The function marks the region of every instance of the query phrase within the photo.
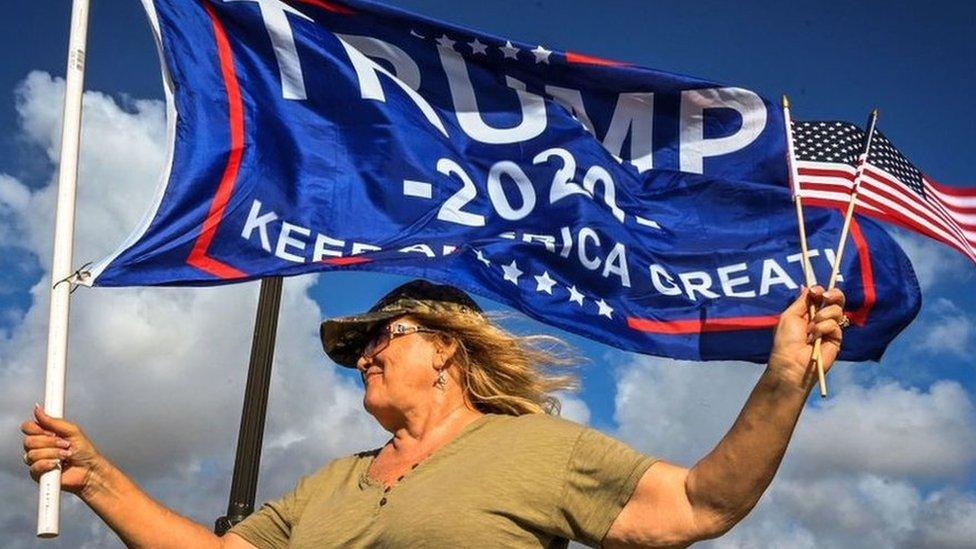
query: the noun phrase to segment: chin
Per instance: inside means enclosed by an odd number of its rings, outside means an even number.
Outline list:
[[[372,391],[367,387],[366,391],[363,398],[363,405],[366,411],[375,416],[389,407],[388,401],[375,393],[378,391]]]
[[[364,409],[385,429],[392,432],[392,427],[397,416],[396,409],[385,399],[372,397],[367,393],[363,400]]]

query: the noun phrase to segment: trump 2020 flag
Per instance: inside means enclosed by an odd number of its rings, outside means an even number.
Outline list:
[[[173,146],[156,206],[122,247],[91,270],[94,285],[206,285],[338,269],[376,270],[449,282],[517,308],[542,321],[624,349],[676,358],[765,360],[778,312],[795,297],[802,279],[796,223],[789,200],[782,115],[768,101],[747,90],[483,34],[367,2],[311,0],[144,0],[161,51]],[[855,220],[841,273],[855,327],[846,336],[843,359],[875,359],[917,312],[920,294],[910,265],[898,246],[870,220]],[[813,267],[824,281],[843,220],[835,210],[810,210],[807,219]]]

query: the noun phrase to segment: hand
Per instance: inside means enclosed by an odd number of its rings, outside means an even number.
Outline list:
[[[92,479],[92,473],[105,461],[81,430],[74,423],[48,416],[39,405],[34,407],[34,420],[25,421],[21,426],[21,430],[24,434],[23,447],[26,454],[25,461],[29,467],[31,477],[37,482],[41,475],[60,466],[62,470],[61,477],[61,486],[63,490],[81,495]]]
[[[821,354],[825,373],[829,370],[840,350],[842,338],[842,330],[839,324],[844,314],[845,296],[837,288],[827,291],[818,285],[810,289],[803,288],[801,295],[781,315],[775,333],[768,367],[783,378],[806,390],[812,388],[817,378],[816,363],[811,360],[814,344],[817,337],[822,337]],[[809,308],[812,303],[819,310],[811,322]]]

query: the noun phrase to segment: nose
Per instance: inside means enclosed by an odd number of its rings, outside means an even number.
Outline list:
[[[361,373],[365,373],[369,366],[372,362],[372,359],[361,355],[357,360],[356,365],[356,369]]]

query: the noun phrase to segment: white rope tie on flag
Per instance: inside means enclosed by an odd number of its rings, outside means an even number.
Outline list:
[[[73,293],[80,285],[84,285],[87,278],[91,276],[91,271],[87,269],[92,265],[92,262],[88,262],[71,274],[55,282],[52,286],[52,290],[53,290],[63,283],[68,283],[70,286],[70,293]]]

